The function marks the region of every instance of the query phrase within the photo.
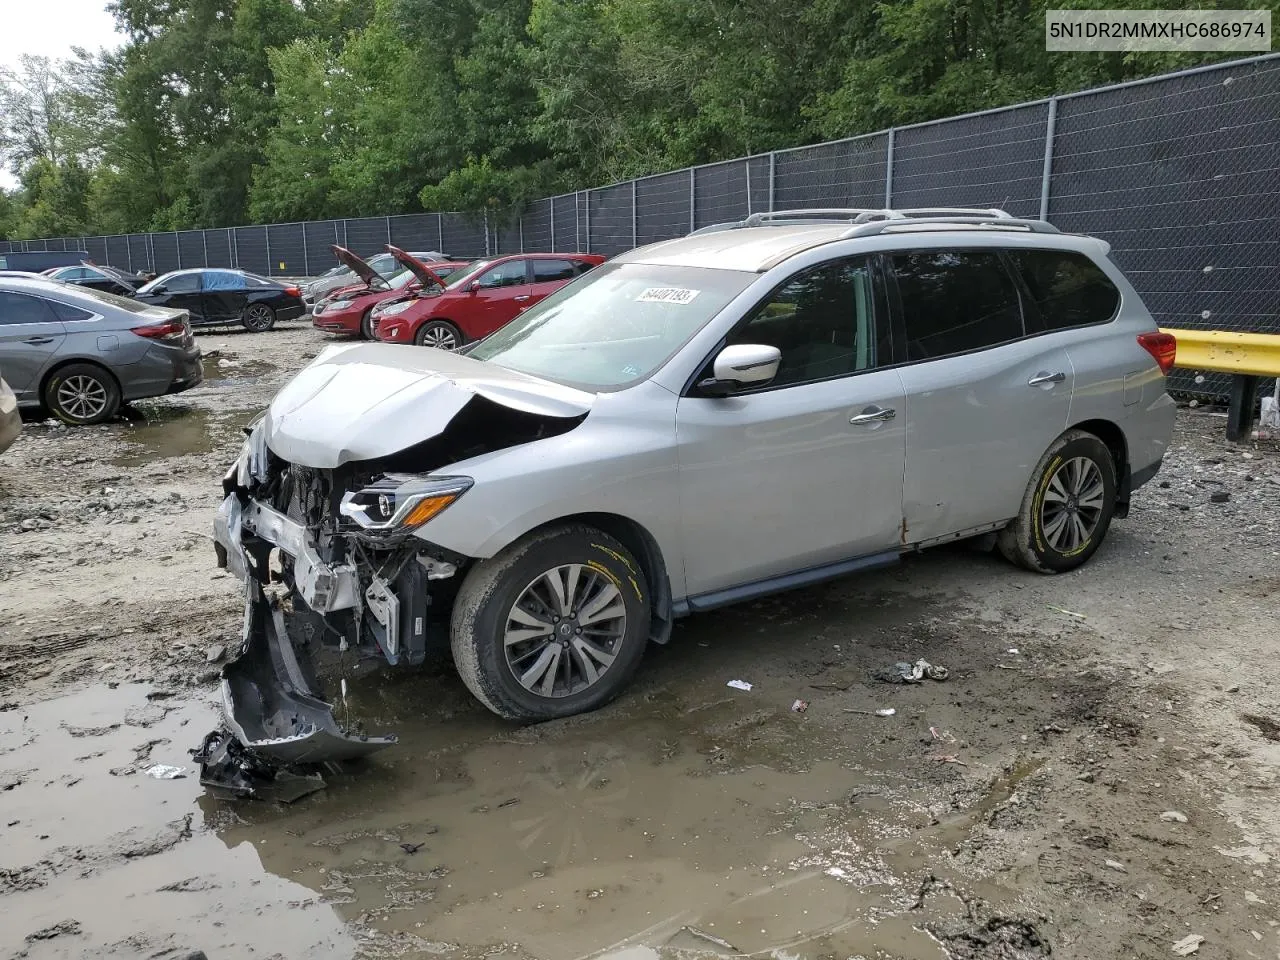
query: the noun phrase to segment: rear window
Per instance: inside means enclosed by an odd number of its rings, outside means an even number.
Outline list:
[[[538,283],[562,281],[572,279],[577,273],[574,262],[566,260],[536,259],[533,262],[534,278],[533,282]]]
[[[98,301],[132,313],[141,313],[151,308],[148,304],[101,290],[81,286],[65,292],[60,291],[59,294],[69,299],[83,301]],[[94,310],[94,304],[84,302],[85,309]]]
[[[1018,250],[1008,252],[1039,310],[1045,330],[1059,330],[1108,322],[1114,318],[1120,302],[1120,293],[1101,268],[1085,255],[1069,251]]]

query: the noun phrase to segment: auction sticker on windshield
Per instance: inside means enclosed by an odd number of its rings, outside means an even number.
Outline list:
[[[693,301],[698,295],[700,291],[691,289],[668,287],[650,287],[641,292],[636,299],[637,302],[652,302],[671,303],[684,305]]]

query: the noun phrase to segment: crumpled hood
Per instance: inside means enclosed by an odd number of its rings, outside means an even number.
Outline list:
[[[590,410],[594,395],[443,350],[381,343],[331,347],[325,350],[275,396],[264,423],[267,444],[276,455],[289,462],[320,469],[331,469],[346,463],[388,456],[439,435],[475,395],[518,411],[551,417],[578,418]]]

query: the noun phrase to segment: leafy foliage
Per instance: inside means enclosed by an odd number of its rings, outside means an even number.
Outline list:
[[[0,195],[0,235],[25,237],[220,226],[245,223],[455,209],[503,217],[540,196],[683,166],[846,136],[1146,75],[1215,59],[1207,54],[1047,54],[1044,49],[1044,0],[607,0],[113,0],[109,5],[127,42],[115,53],[78,51],[62,64],[28,56],[0,78],[0,159],[21,182],[16,192]],[[1102,5],[1099,0],[1055,0],[1053,6]]]

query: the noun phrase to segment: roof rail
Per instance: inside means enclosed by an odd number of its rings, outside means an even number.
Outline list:
[[[856,224],[842,234],[841,239],[871,236],[887,232],[895,233],[944,228],[948,225],[970,228],[1057,234],[1060,230],[1046,221],[1014,218],[1003,211],[991,211],[984,215],[979,212],[974,213],[887,218]]]
[[[867,208],[800,208],[753,213],[740,223],[740,227],[764,226],[771,221],[783,220],[788,221],[838,218],[859,222],[863,222],[873,216],[888,216],[894,212],[882,209]]]

